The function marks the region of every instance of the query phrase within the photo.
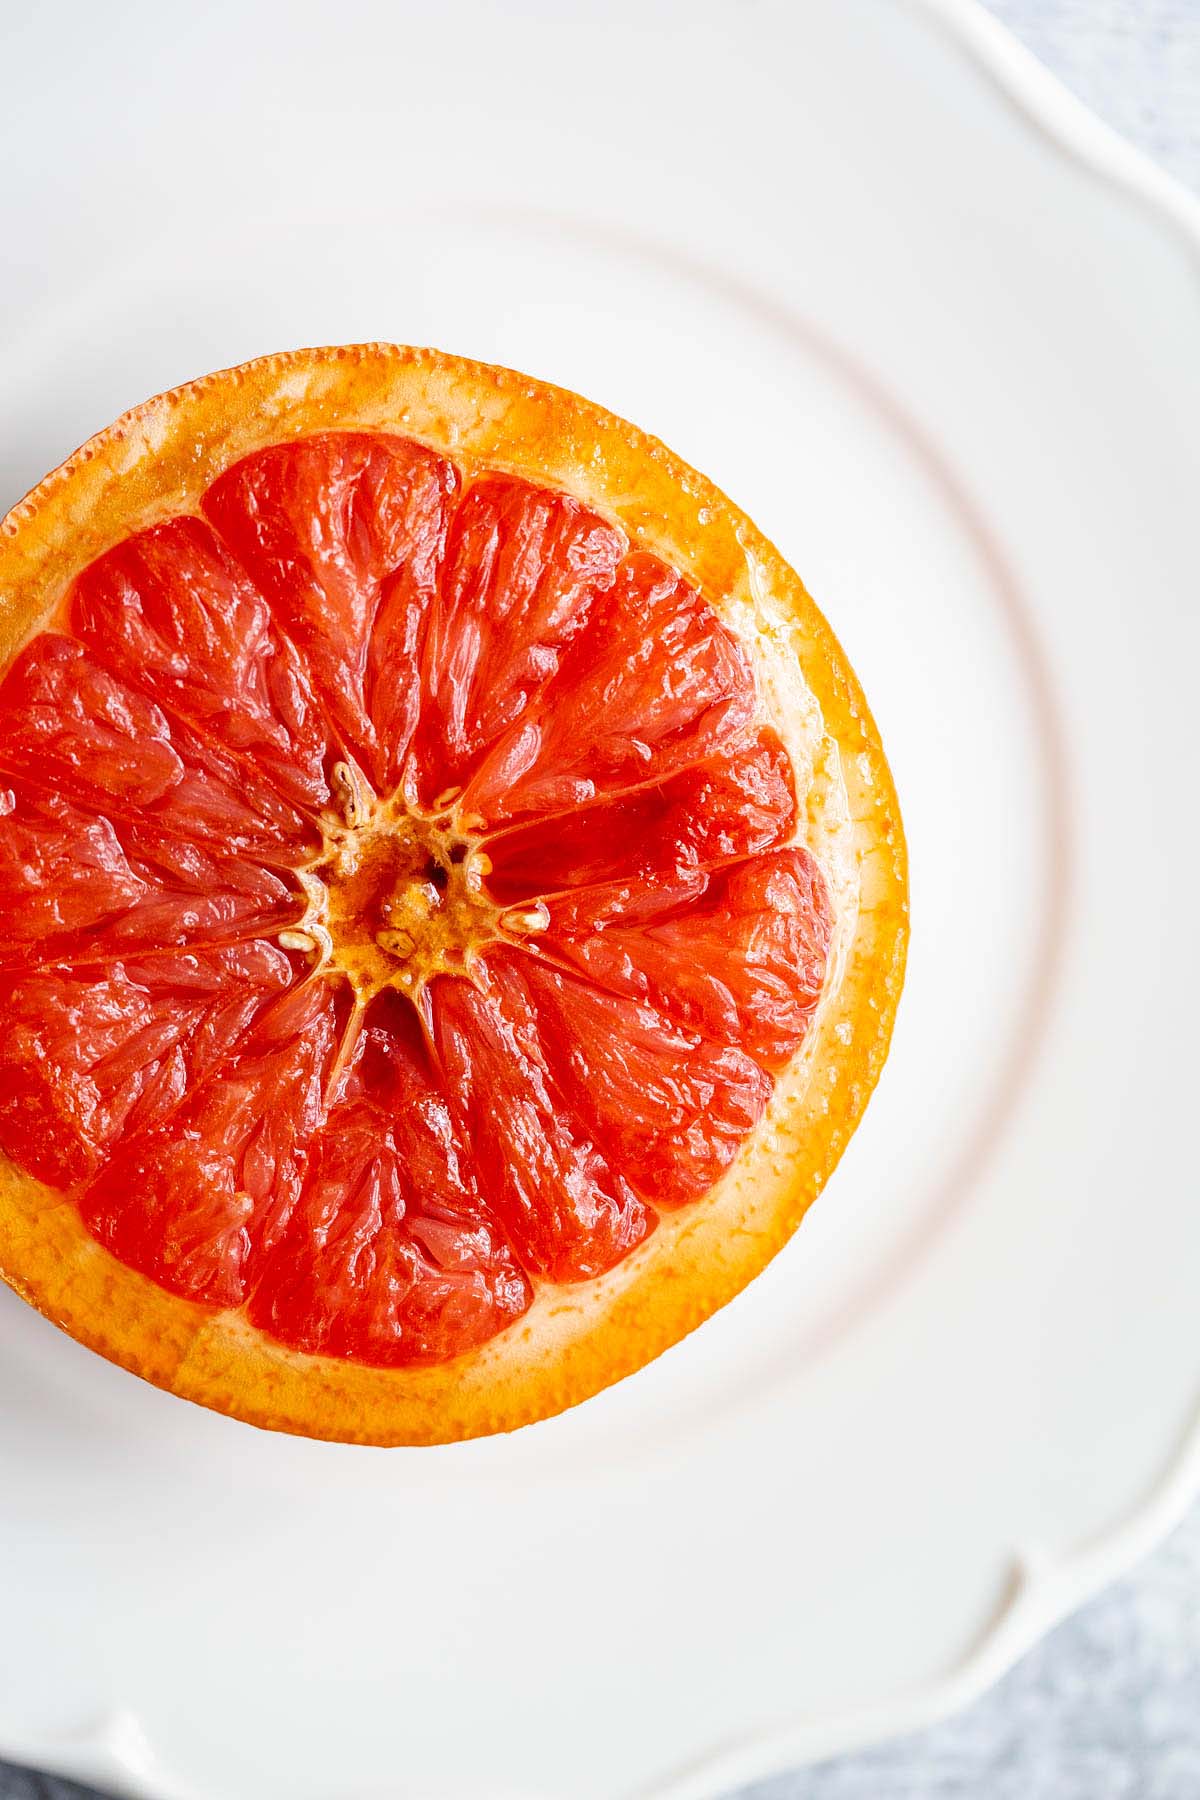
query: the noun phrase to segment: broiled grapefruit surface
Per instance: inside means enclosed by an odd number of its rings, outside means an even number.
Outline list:
[[[564,391],[439,354],[371,346],[267,358],[147,402],[63,464],[0,527],[0,621],[10,649],[0,713],[0,1271],[75,1336],[163,1386],[266,1426],[369,1442],[433,1442],[513,1427],[572,1403],[647,1361],[734,1294],[787,1239],[844,1148],[886,1054],[906,945],[904,848],[893,792],[872,722],[841,651],[790,569],[726,499],[652,440]]]

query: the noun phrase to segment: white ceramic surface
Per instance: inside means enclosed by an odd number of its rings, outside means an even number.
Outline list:
[[[1061,1612],[1161,1531],[1197,1484],[1199,1226],[1192,1149],[1196,983],[1193,687],[1199,643],[1194,515],[1200,469],[1200,210],[1123,148],[964,0],[486,6],[212,6],[180,13],[142,4],[42,8],[5,25],[0,191],[7,270],[0,294],[0,501],[7,502],[122,407],[165,385],[276,346],[377,337],[437,343],[566,382],[662,435],[743,503],[801,570],[862,673],[894,764],[913,856],[914,952],[891,1065],[842,1169],[790,1248],[740,1300],[646,1372],[561,1419],[502,1440],[438,1451],[374,1452],[270,1438],[167,1398],[92,1357],[0,1292],[0,1751],[167,1800],[633,1800],[706,1800],[754,1774],[920,1723],[968,1697]]]

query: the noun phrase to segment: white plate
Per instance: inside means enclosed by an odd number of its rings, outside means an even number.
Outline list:
[[[371,1452],[264,1436],[143,1387],[0,1294],[0,1750],[167,1800],[474,1800],[714,1796],[759,1773],[916,1724],[962,1700],[1161,1527],[1195,1485],[1200,1216],[1195,1197],[1197,495],[1200,490],[1200,301],[1197,215],[962,0],[758,0],[758,4],[213,6],[176,10],[142,4],[30,8],[7,26],[0,131],[6,273],[0,296],[0,498],[8,501],[128,403],[193,374],[279,346],[377,337],[436,343],[559,379],[657,432],[743,503],[805,575],[858,665],[890,750],[911,837],[915,939],[892,1063],[843,1168],[791,1247],[739,1301],[644,1373],[561,1419],[502,1440],[438,1451]]]

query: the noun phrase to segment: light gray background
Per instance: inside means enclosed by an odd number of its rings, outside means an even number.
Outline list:
[[[986,1698],[945,1726],[882,1749],[838,1760],[741,1791],[742,1800],[1200,1800],[1200,1513],[1200,1507],[1138,1571],[1095,1600],[1038,1646]],[[1098,113],[1200,192],[1200,0],[987,0],[992,10]],[[78,1800],[84,1789],[0,1764],[0,1800]]]

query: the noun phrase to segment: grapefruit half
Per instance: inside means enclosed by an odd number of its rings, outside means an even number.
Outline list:
[[[0,1275],[76,1339],[164,1388],[262,1426],[350,1441],[428,1444],[514,1428],[567,1407],[646,1363],[733,1297],[789,1238],[847,1144],[886,1056],[907,945],[905,850],[893,787],[873,722],[844,654],[796,576],[738,508],[658,442],[574,395],[509,371],[432,352],[374,345],[278,355],[202,379],[136,407],[49,475],[0,525]]]

